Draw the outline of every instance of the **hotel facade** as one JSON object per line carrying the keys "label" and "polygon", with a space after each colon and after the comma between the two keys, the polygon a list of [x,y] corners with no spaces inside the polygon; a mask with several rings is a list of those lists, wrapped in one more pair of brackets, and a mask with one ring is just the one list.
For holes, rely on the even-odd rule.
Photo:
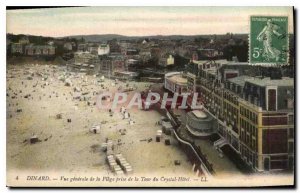
{"label": "hotel facade", "polygon": [[[283,77],[274,79],[259,76],[259,71],[257,67],[248,65],[247,63],[229,63],[220,59],[219,61],[212,61],[192,62],[188,64],[186,74],[188,83],[187,84],[188,92],[193,93],[198,92],[198,102],[202,104],[204,110],[215,118],[218,121],[217,132],[226,143],[230,145],[240,156],[246,164],[254,170],[259,172],[281,170],[293,170],[294,164],[294,78]],[[190,105],[191,100],[187,100]]]}

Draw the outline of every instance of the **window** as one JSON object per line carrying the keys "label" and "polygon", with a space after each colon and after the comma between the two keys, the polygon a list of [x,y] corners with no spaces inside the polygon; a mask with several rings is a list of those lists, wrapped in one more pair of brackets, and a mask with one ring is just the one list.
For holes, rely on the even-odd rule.
{"label": "window", "polygon": [[269,171],[270,169],[270,159],[271,158],[267,157],[265,158],[264,159],[264,170]]}
{"label": "window", "polygon": [[247,150],[247,160],[248,164],[251,164],[252,158],[251,154],[253,154],[249,151],[251,150]]}
{"label": "window", "polygon": [[256,155],[255,157],[255,167],[259,166],[258,165],[258,159]]}
{"label": "window", "polygon": [[244,150],[242,146],[241,148],[241,152],[242,158],[244,155]]}
{"label": "window", "polygon": [[254,133],[253,134],[256,139],[257,137],[257,129],[258,128],[254,127]]}
{"label": "window", "polygon": [[258,123],[257,116],[255,113],[255,120],[254,121],[256,125]]}
{"label": "window", "polygon": [[247,98],[248,102],[251,102],[251,95],[248,95],[248,100]]}
{"label": "window", "polygon": [[286,101],[286,105],[288,109],[293,109],[294,107],[294,100],[290,98],[289,97]]}
{"label": "window", "polygon": [[295,124],[294,123],[294,115],[288,115],[288,123],[291,125]]}
{"label": "window", "polygon": [[247,144],[252,142],[250,142],[250,138],[249,134],[246,134],[246,142]]}
{"label": "window", "polygon": [[243,118],[240,124],[241,129],[245,129],[244,125],[244,121]]}
{"label": "window", "polygon": [[289,170],[293,170],[294,168],[294,157],[293,156],[289,156],[288,159],[288,166]]}
{"label": "window", "polygon": [[252,162],[253,166],[252,164],[253,169],[254,169],[256,165],[255,166],[256,161],[255,156],[256,158],[255,154],[253,154],[252,158]]}
{"label": "window", "polygon": [[294,138],[294,128],[289,128],[289,138],[292,139]]}
{"label": "window", "polygon": [[254,97],[254,105],[258,106],[258,101],[257,97]]}
{"label": "window", "polygon": [[288,142],[288,145],[289,153],[294,153],[294,142]]}
{"label": "window", "polygon": [[277,107],[276,100],[277,96],[276,89],[269,89],[268,92],[268,110],[272,111],[276,111]]}

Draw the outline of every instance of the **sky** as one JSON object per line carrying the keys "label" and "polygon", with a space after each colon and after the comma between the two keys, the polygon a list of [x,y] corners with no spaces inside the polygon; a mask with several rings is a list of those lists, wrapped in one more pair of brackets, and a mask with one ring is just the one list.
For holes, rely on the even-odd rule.
{"label": "sky", "polygon": [[249,19],[251,15],[256,15],[289,16],[289,33],[293,33],[293,11],[292,7],[76,7],[74,8],[29,9],[25,10],[6,10],[7,33],[20,34],[37,35],[55,37],[60,37],[74,35],[109,34],[116,34],[132,36],[163,35],[197,35],[235,33],[249,33]]}

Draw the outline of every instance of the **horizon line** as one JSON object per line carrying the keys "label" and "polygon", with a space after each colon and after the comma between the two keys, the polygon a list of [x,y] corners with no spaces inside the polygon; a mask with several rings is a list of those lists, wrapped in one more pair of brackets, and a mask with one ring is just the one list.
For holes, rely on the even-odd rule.
{"label": "horizon line", "polygon": [[[79,34],[75,35],[57,36],[51,36],[39,35],[29,34],[25,34],[19,33],[21,34],[16,34],[8,32],[6,32],[6,35],[10,34],[18,36],[18,35],[31,36],[43,37],[54,38],[67,38],[73,36],[83,36],[81,37],[88,36],[106,35],[114,35],[128,37],[134,37],[138,38],[147,37],[164,36],[210,36],[217,35],[215,36],[221,35],[225,35],[229,34],[236,35],[250,35],[247,33],[242,33],[244,32],[239,33],[235,33],[231,32],[223,33],[217,34],[219,33],[213,34],[189,34],[191,35],[185,34],[170,34],[164,35],[160,34],[154,35],[127,35],[110,33],[102,34]],[[287,34],[294,35],[294,33],[292,32],[291,32]]]}
{"label": "horizon line", "polygon": [[[102,35],[115,35],[127,37],[142,37],[159,36],[202,36],[219,35],[225,35],[229,34],[238,35],[247,35],[247,33],[236,33],[230,32],[217,34],[168,34],[164,35],[160,34],[154,35],[131,35],[115,34],[111,33],[101,34],[78,34],[62,36],[47,36],[43,35],[27,34],[21,34],[23,33],[18,34],[7,32],[6,35],[10,34],[15,35],[35,36],[47,37],[54,38],[63,38],[73,36],[85,36]],[[292,34],[291,32],[290,34]]]}

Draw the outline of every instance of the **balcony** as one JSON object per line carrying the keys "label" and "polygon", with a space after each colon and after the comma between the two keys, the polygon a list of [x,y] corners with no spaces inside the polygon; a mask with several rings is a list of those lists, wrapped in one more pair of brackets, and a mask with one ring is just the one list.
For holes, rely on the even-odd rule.
{"label": "balcony", "polygon": [[195,136],[201,137],[202,136],[208,136],[215,132],[215,128],[216,123],[211,115],[208,114],[202,111],[195,110],[197,111],[192,111],[187,114],[187,116],[186,127],[189,132]]}

